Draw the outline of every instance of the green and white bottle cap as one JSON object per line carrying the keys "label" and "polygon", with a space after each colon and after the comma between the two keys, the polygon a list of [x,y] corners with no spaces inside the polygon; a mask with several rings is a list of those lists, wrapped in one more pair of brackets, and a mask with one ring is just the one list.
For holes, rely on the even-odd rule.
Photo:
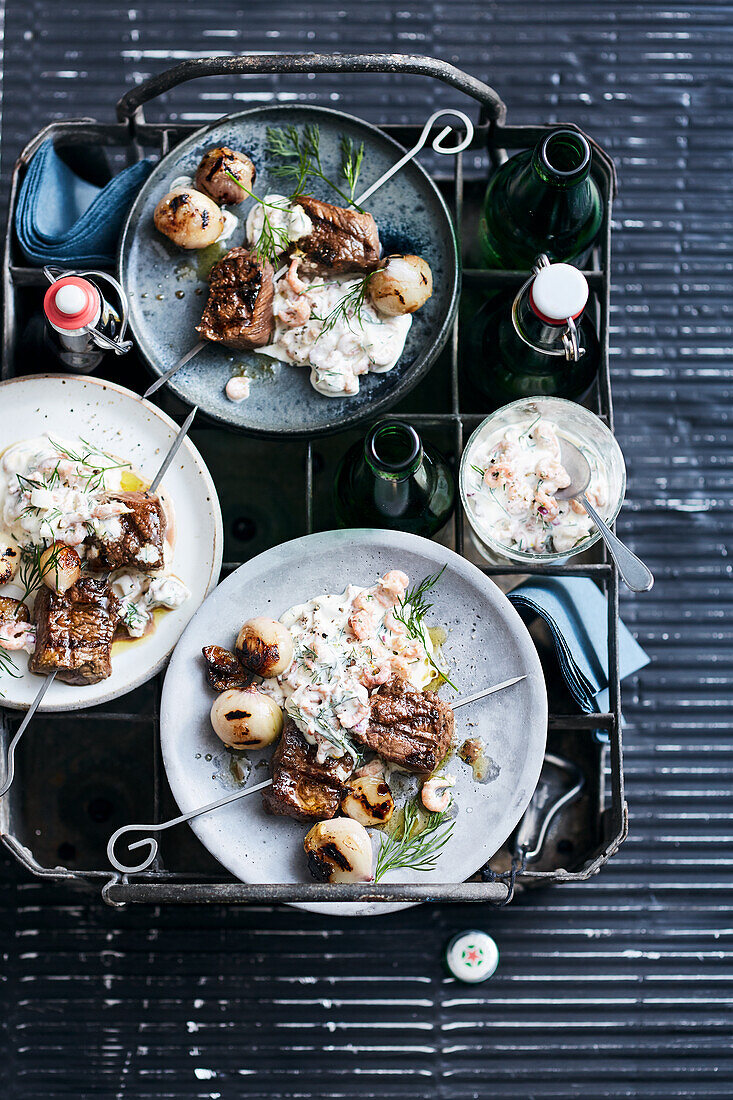
{"label": "green and white bottle cap", "polygon": [[468,930],[458,934],[452,938],[446,949],[445,960],[448,969],[455,978],[466,983],[480,983],[492,976],[496,970],[499,962],[499,953],[497,945],[490,935],[480,930]]}

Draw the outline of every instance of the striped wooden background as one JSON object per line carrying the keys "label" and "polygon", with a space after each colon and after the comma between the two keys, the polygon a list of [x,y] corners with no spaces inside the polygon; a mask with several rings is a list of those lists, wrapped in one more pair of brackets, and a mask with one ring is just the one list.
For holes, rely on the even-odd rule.
{"label": "striped wooden background", "polygon": [[[614,251],[612,338],[617,429],[630,467],[629,492],[619,530],[654,569],[658,581],[651,595],[625,601],[624,616],[654,661],[625,691],[627,782],[632,834],[618,856],[592,883],[526,895],[504,912],[445,907],[415,909],[377,922],[329,922],[291,911],[141,910],[119,914],[58,887],[27,879],[7,861],[0,886],[0,1075],[6,1097],[355,1097],[406,1098],[727,1097],[733,1094],[733,932],[731,856],[733,797],[731,570],[731,385],[733,273],[732,123],[733,5],[712,2],[672,5],[653,0],[484,0],[324,2],[199,1],[7,0],[1,149],[3,180],[24,141],[48,119],[82,114],[111,119],[120,92],[182,57],[256,49],[390,50],[436,54],[496,84],[514,122],[574,120],[616,156],[620,180]],[[302,86],[309,97],[373,119],[421,121],[437,93],[421,81],[322,78]],[[477,922],[496,937],[503,955],[491,984],[473,990],[447,981],[439,967],[443,945],[454,931]],[[228,109],[231,84],[216,80],[178,90],[158,110],[202,122]],[[237,88],[241,102],[287,100],[294,86],[261,79]]]}

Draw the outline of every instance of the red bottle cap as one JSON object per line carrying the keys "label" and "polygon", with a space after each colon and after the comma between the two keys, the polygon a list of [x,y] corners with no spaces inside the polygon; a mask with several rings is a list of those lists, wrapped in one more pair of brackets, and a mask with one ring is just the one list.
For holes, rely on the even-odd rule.
{"label": "red bottle cap", "polygon": [[49,322],[56,328],[71,331],[77,331],[95,322],[100,309],[100,300],[99,291],[88,281],[78,276],[67,276],[56,281],[47,290],[44,299],[44,312]]}
{"label": "red bottle cap", "polygon": [[576,267],[565,263],[555,263],[540,269],[531,286],[529,299],[531,307],[540,320],[552,325],[563,325],[569,317],[576,319],[581,315],[587,303],[589,290],[586,278]]}

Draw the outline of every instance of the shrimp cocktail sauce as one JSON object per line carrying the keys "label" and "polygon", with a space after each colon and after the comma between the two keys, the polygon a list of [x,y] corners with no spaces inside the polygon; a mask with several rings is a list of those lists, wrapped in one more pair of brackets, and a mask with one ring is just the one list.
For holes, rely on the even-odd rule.
{"label": "shrimp cocktail sauce", "polygon": [[[265,811],[312,825],[303,842],[309,868],[316,879],[334,882],[378,880],[390,871],[405,868],[432,871],[453,830],[452,777],[440,771],[452,750],[454,711],[436,693],[442,682],[450,683],[440,651],[441,628],[427,626],[428,594],[440,579],[443,570],[410,587],[408,575],[393,568],[367,587],[350,584],[341,594],[321,593],[286,610],[278,620],[258,616],[243,623],[232,652],[216,645],[203,647],[207,680],[218,694],[211,708],[212,730],[229,749],[259,749],[275,745],[271,763],[272,782],[262,794]],[[375,867],[369,828],[380,829]]]}
{"label": "shrimp cocktail sauce", "polygon": [[12,651],[30,653],[29,670],[40,673],[56,672],[58,677],[74,683],[93,683],[111,674],[110,649],[115,637],[139,638],[154,629],[156,609],[178,608],[189,596],[189,590],[171,571],[175,531],[171,502],[161,495],[148,492],[142,475],[127,462],[84,440],[46,435],[14,443],[0,457],[0,671],[18,676]]}
{"label": "shrimp cocktail sauce", "polygon": [[[266,158],[269,174],[288,186],[283,192],[255,193],[257,166],[243,153],[222,146],[206,151],[193,178],[180,177],[154,210],[154,227],[182,249],[204,249],[229,243],[209,272],[209,297],[196,332],[206,340],[310,370],[310,383],[318,393],[335,398],[353,397],[359,392],[361,376],[390,371],[401,358],[413,317],[433,294],[431,266],[420,256],[405,254],[383,256],[377,224],[372,214],[357,205],[354,198],[364,158],[364,147],[343,134],[339,170],[326,172],[321,159],[319,127],[268,127]],[[224,388],[228,399],[237,402],[247,399],[258,374],[232,377]],[[314,183],[340,201],[340,206],[314,197],[309,192]],[[249,207],[241,222],[232,209]]]}
{"label": "shrimp cocktail sauce", "polygon": [[290,632],[296,651],[288,671],[274,680],[265,681],[263,687],[281,705],[310,744],[316,746],[318,762],[351,752],[357,758],[350,735],[365,731],[370,717],[369,691],[399,675],[420,691],[436,678],[434,649],[428,633],[419,639],[410,634],[400,614],[401,601],[407,591],[408,578],[401,570],[387,572],[374,586],[365,589],[350,584],[341,595],[325,594],[289,609],[280,619]]}
{"label": "shrimp cocktail sauce", "polygon": [[[465,491],[468,507],[477,529],[507,549],[539,554],[569,552],[589,537],[595,526],[579,500],[557,500],[556,492],[570,485],[570,479],[560,460],[561,452],[557,424],[536,416],[531,422],[499,428],[482,439],[471,451]],[[591,479],[585,494],[593,505],[603,509],[609,498],[608,479],[596,455],[580,443],[591,467]]]}

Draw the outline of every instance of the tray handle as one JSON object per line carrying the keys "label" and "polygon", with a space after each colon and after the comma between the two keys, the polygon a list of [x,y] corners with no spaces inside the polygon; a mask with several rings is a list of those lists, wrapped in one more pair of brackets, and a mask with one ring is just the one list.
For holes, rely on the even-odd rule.
{"label": "tray handle", "polygon": [[199,77],[235,74],[327,73],[410,73],[432,77],[461,91],[478,101],[482,107],[482,116],[487,120],[501,124],[505,120],[506,106],[494,89],[458,68],[439,59],[420,55],[386,54],[245,54],[232,57],[215,56],[187,60],[150,78],[121,97],[117,105],[118,121],[130,123],[144,122],[143,105],[180,84]]}

